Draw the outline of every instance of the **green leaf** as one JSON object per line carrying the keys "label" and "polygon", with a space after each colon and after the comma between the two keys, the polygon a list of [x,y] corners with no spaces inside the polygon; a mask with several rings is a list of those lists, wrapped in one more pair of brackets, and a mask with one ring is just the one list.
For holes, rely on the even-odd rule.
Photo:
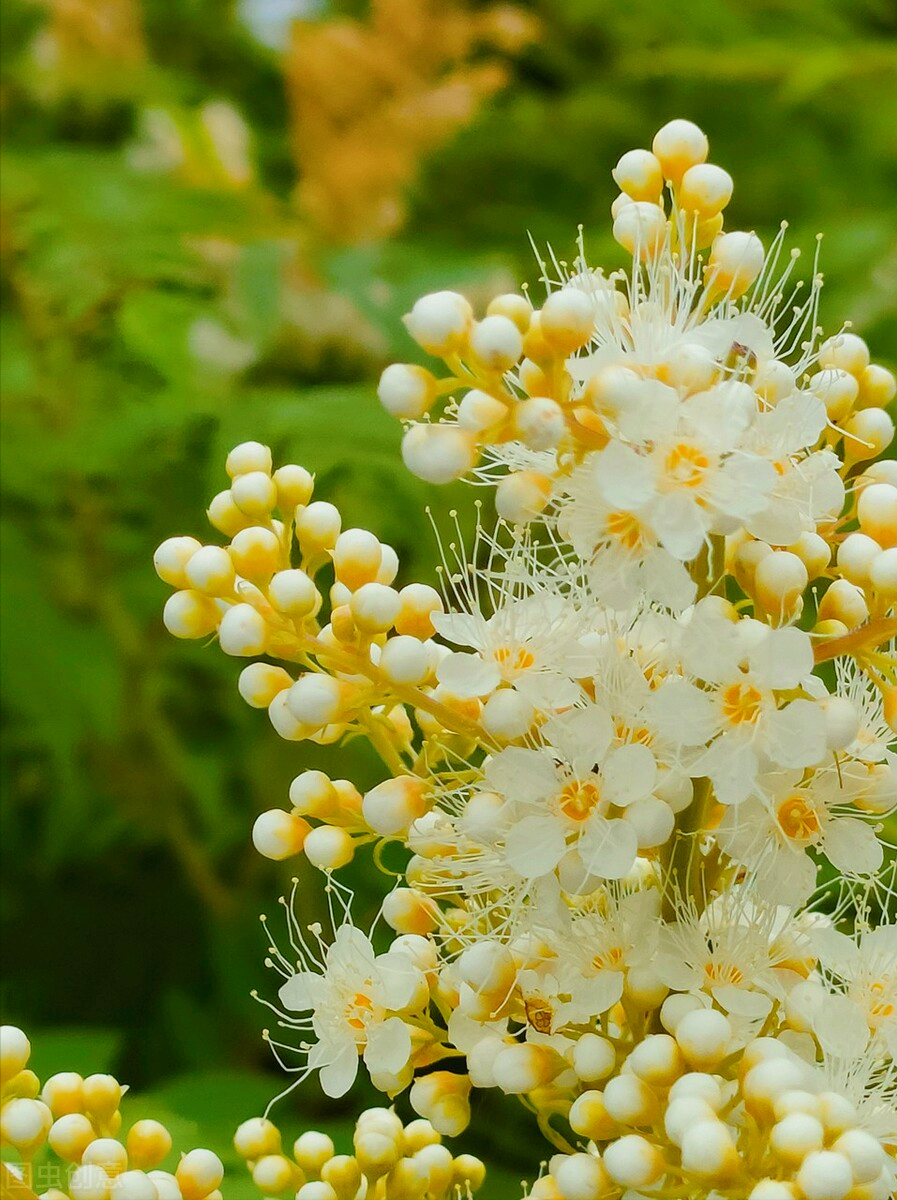
{"label": "green leaf", "polygon": [[[31,1032],[32,1050],[28,1065],[43,1082],[51,1075],[65,1071],[76,1072],[84,1076],[96,1073],[108,1073],[115,1067],[116,1059],[123,1040],[121,1032],[113,1029],[84,1027],[70,1028],[60,1027]],[[96,985],[101,986],[103,981],[98,980]]]}

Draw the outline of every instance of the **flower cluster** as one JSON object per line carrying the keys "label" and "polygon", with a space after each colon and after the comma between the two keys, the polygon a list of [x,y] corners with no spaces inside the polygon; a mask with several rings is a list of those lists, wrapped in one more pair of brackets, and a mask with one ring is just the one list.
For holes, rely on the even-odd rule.
{"label": "flower cluster", "polygon": [[151,1119],[136,1120],[122,1139],[121,1098],[128,1089],[109,1074],[96,1074],[83,1078],[76,1072],[60,1072],[42,1081],[27,1067],[32,1046],[21,1028],[3,1025],[0,1029],[0,1130],[3,1146],[12,1148],[21,1160],[20,1168],[3,1163],[3,1195],[16,1196],[16,1180],[23,1182],[22,1198],[35,1195],[31,1187],[43,1174],[33,1167],[35,1157],[48,1148],[57,1161],[67,1167],[51,1172],[58,1184],[41,1193],[39,1200],[223,1200],[219,1189],[224,1173],[221,1161],[208,1149],[195,1149],[181,1155],[173,1173],[159,1168],[172,1150],[172,1136],[162,1123]]}
{"label": "flower cluster", "polygon": [[[178,637],[217,637],[225,653],[251,658],[238,687],[286,739],[329,743],[364,733],[389,775],[367,792],[315,769],[296,776],[286,806],[260,815],[252,834],[258,851],[276,861],[301,853],[328,876],[332,931],[303,927],[290,899],[288,950],[270,949],[269,965],[281,975],[276,1020],[297,1038],[268,1041],[297,1081],[317,1070],[328,1095],[347,1092],[362,1060],[375,1085],[391,1096],[410,1087],[410,1105],[441,1134],[453,1137],[467,1125],[473,1088],[523,1096],[558,1155],[532,1195],[572,1200],[698,1195],[731,1200],[885,1200],[894,1187],[897,939],[880,822],[897,804],[897,462],[880,457],[893,438],[894,377],[849,330],[820,341],[817,264],[805,289],[781,232],[767,253],[756,234],[722,229],[732,186],[696,125],[675,120],[617,164],[614,234],[632,263],[608,275],[584,262],[542,264],[547,297],[538,309],[526,294],[498,296],[479,320],[464,297],[448,291],[422,297],[405,320],[412,337],[447,370],[394,363],[381,376],[379,400],[405,424],[403,458],[411,471],[434,484],[464,477],[494,489],[498,526],[478,527],[474,546],[441,546],[443,590],[399,579],[397,554],[367,530],[346,528],[301,466],[274,467],[268,448],[241,444],[226,461],[231,483],[208,510],[227,547],[172,537],[156,552],[157,573],[177,589],[165,607],[165,625]],[[362,845],[404,845],[404,876],[383,900],[379,932],[354,927],[348,891],[332,877]],[[821,865],[847,897],[835,912],[813,903]]]}
{"label": "flower cluster", "polygon": [[382,1108],[365,1109],[356,1122],[352,1154],[337,1154],[331,1137],[316,1131],[303,1132],[294,1143],[291,1158],[283,1152],[280,1130],[267,1118],[251,1118],[239,1127],[233,1140],[238,1153],[248,1162],[254,1184],[265,1197],[295,1193],[296,1200],[354,1200],[361,1194],[368,1200],[470,1200],[485,1179],[485,1168],[478,1159],[468,1154],[453,1155],[431,1123],[421,1118],[404,1125],[392,1109]]}

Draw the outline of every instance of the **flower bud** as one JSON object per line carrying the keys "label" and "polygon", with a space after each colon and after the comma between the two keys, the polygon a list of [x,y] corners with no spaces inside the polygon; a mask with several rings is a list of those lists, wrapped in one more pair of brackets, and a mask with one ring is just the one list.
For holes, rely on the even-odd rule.
{"label": "flower bud", "polygon": [[656,255],[665,243],[667,235],[667,221],[664,211],[659,205],[645,202],[634,202],[621,209],[613,223],[613,237],[628,253],[643,260]]}
{"label": "flower bud", "polygon": [[421,424],[411,426],[405,434],[402,444],[402,456],[408,470],[420,479],[433,484],[444,484],[458,478],[468,472],[474,465],[477,453],[473,435],[457,426],[446,424],[430,425]]}
{"label": "flower bud", "polygon": [[275,471],[272,477],[277,490],[277,506],[283,515],[290,514],[298,505],[306,505],[310,501],[314,488],[314,478],[307,469],[297,464],[286,464]]}
{"label": "flower bud", "polygon": [[82,1159],[82,1164],[100,1167],[108,1176],[115,1177],[127,1168],[128,1162],[127,1150],[122,1143],[112,1138],[105,1137],[94,1139],[85,1150]]}
{"label": "flower bud", "polygon": [[631,1134],[620,1138],[605,1148],[603,1160],[606,1170],[613,1180],[621,1186],[633,1188],[643,1188],[656,1182],[663,1173],[663,1160],[659,1150],[640,1135]]}
{"label": "flower bud", "polygon": [[600,1159],[595,1154],[585,1153],[574,1153],[564,1157],[554,1173],[558,1187],[564,1200],[592,1200],[596,1197],[610,1192],[613,1186],[611,1178]]}
{"label": "flower bud", "polygon": [[267,710],[270,722],[279,735],[286,740],[295,741],[304,740],[314,732],[314,728],[302,723],[293,715],[288,706],[289,688],[277,693],[270,703]]}
{"label": "flower bud", "polygon": [[897,546],[883,551],[873,559],[869,571],[869,578],[871,586],[878,595],[892,602],[897,596]]}
{"label": "flower bud", "polygon": [[304,555],[311,556],[324,550],[333,549],[339,536],[341,527],[341,516],[336,507],[328,502],[314,501],[297,512],[295,522],[295,535]]}
{"label": "flower bud", "polygon": [[566,427],[562,410],[556,402],[546,397],[532,397],[518,403],[514,413],[514,422],[518,435],[527,447],[534,450],[546,450],[556,446],[564,434]]}
{"label": "flower bud", "polygon": [[547,1046],[525,1043],[508,1045],[497,1054],[493,1068],[496,1085],[506,1094],[511,1095],[528,1093],[551,1082],[563,1069],[564,1063],[556,1051]]}
{"label": "flower bud", "polygon": [[769,1134],[769,1141],[772,1150],[781,1161],[792,1167],[799,1165],[809,1152],[823,1148],[825,1133],[822,1123],[815,1117],[803,1112],[792,1112],[785,1116],[774,1125]]}
{"label": "flower bud", "polygon": [[499,314],[488,315],[474,326],[470,338],[470,346],[474,356],[481,367],[488,371],[505,372],[515,365],[523,354],[523,340],[520,331],[515,323],[507,317]]}
{"label": "flower bud", "polygon": [[207,518],[212,526],[227,537],[232,538],[241,530],[248,527],[252,522],[235,504],[231,491],[227,489],[217,494],[213,497],[206,512]]}
{"label": "flower bud", "polygon": [[145,1119],[136,1122],[127,1133],[126,1144],[129,1165],[144,1171],[157,1166],[171,1150],[172,1140],[170,1133],[160,1122],[150,1119]]}
{"label": "flower bud", "polygon": [[689,167],[705,162],[709,151],[708,139],[702,130],[692,122],[682,119],[674,119],[666,124],[658,131],[653,140],[652,149],[661,166],[665,177],[677,185]]}
{"label": "flower bud", "polygon": [[857,335],[847,332],[841,332],[823,341],[819,347],[818,360],[821,367],[837,369],[848,372],[855,376],[861,375],[870,362],[870,355],[868,347],[864,340]]}
{"label": "flower bud", "polygon": [[299,677],[286,694],[288,707],[297,720],[316,729],[338,721],[341,717],[342,709],[347,697],[347,685],[327,674],[309,671]]}
{"label": "flower bud", "polygon": [[663,175],[660,161],[652,152],[642,149],[634,149],[623,154],[612,172],[613,179],[624,193],[633,200],[658,203],[663,187]]}
{"label": "flower bud", "polygon": [[428,780],[413,776],[399,776],[384,781],[365,794],[362,809],[365,821],[372,830],[382,836],[393,836],[404,831],[428,809]]}
{"label": "flower bud", "polygon": [[234,504],[245,516],[255,519],[268,517],[277,504],[277,487],[269,474],[257,470],[234,478],[231,488],[231,494]]}
{"label": "flower bud", "polygon": [[587,345],[593,335],[595,326],[595,304],[591,295],[581,288],[568,286],[550,294],[541,308],[541,327],[543,338],[557,354],[568,355]]}
{"label": "flower bud", "polygon": [[176,591],[167,601],[164,607],[162,616],[165,627],[174,636],[181,639],[195,639],[207,637],[215,631],[221,618],[221,611],[212,599],[192,590]]}
{"label": "flower bud", "polygon": [[73,1200],[109,1200],[112,1182],[104,1171],[98,1166],[91,1164],[82,1164],[73,1171],[68,1181],[68,1191]]}
{"label": "flower bud", "polygon": [[279,1152],[261,1156],[252,1166],[251,1172],[253,1183],[264,1196],[277,1196],[289,1189],[296,1188],[305,1182],[304,1177],[295,1164]]}
{"label": "flower bud", "polygon": [[714,240],[705,273],[706,285],[717,292],[722,292],[735,300],[745,293],[761,273],[765,262],[765,253],[762,243],[756,234],[737,231],[721,234]]}
{"label": "flower bud", "polygon": [[797,1182],[803,1196],[808,1200],[844,1200],[853,1187],[853,1177],[848,1159],[842,1154],[832,1151],[821,1149],[807,1155],[803,1161],[797,1174]]}
{"label": "flower bud", "polygon": [[700,1070],[713,1068],[725,1057],[732,1037],[732,1029],[729,1021],[723,1014],[713,1009],[699,1008],[685,1014],[677,1023],[673,1032],[687,1062]]}
{"label": "flower bud", "polygon": [[328,1183],[322,1180],[308,1182],[301,1186],[295,1194],[295,1200],[341,1200],[334,1188]]}
{"label": "flower bud", "polygon": [[828,367],[816,374],[810,381],[810,389],[825,405],[829,420],[835,422],[843,421],[852,411],[859,392],[859,386],[854,376],[846,371]]}
{"label": "flower bud", "polygon": [[713,164],[699,163],[688,168],[682,178],[677,198],[678,207],[688,212],[697,213],[699,217],[705,219],[714,217],[724,209],[730,201],[734,186],[732,178],[725,170]]}
{"label": "flower bud", "polygon": [[431,657],[426,645],[416,638],[409,635],[400,635],[391,638],[383,645],[379,663],[379,668],[389,682],[401,685],[420,685],[431,675]]}
{"label": "flower bud", "polygon": [[495,504],[498,515],[512,524],[525,524],[537,518],[545,508],[551,495],[551,481],[549,477],[532,471],[518,471],[503,477],[497,484],[495,496]]}
{"label": "flower bud", "polygon": [[660,1109],[657,1095],[642,1078],[634,1074],[621,1074],[607,1081],[604,1091],[604,1105],[610,1117],[620,1124],[639,1126],[651,1124],[659,1115]]}
{"label": "flower bud", "polygon": [[185,566],[184,573],[188,586],[209,596],[222,596],[232,592],[235,579],[235,570],[231,556],[224,547],[210,545],[202,547],[194,553]]}
{"label": "flower bud", "polygon": [[5,1102],[0,1111],[0,1133],[4,1142],[12,1146],[22,1157],[29,1158],[44,1142],[53,1123],[52,1113],[46,1104],[36,1099],[17,1097]]}
{"label": "flower bud", "polygon": [[897,543],[897,486],[884,482],[867,485],[860,493],[857,505],[857,515],[862,532],[872,538],[883,548],[893,548]]}
{"label": "flower bud", "polygon": [[694,1124],[685,1131],[681,1144],[682,1166],[684,1170],[705,1179],[720,1183],[728,1183],[737,1172],[740,1165],[738,1155],[729,1128],[715,1117]]}
{"label": "flower bud", "polygon": [[756,568],[754,580],[754,591],[757,601],[768,615],[779,625],[795,620],[800,614],[803,603],[803,593],[808,583],[808,571],[802,560],[796,555],[787,551],[774,551],[761,559]]}
{"label": "flower bud", "polygon": [[419,420],[432,406],[436,398],[436,380],[432,373],[419,366],[395,363],[388,366],[382,373],[377,391],[381,403],[388,413],[400,419]]}
{"label": "flower bud", "polygon": [[316,614],[321,605],[321,597],[311,578],[301,569],[288,569],[274,573],[267,588],[268,596],[274,608],[296,619],[300,619]]}
{"label": "flower bud", "polygon": [[195,1149],[183,1155],[177,1167],[175,1174],[183,1196],[183,1200],[203,1200],[219,1187],[223,1178],[224,1170],[220,1159],[211,1151],[204,1149]]}
{"label": "flower bud", "polygon": [[468,1076],[444,1071],[435,1071],[418,1078],[414,1083],[409,1094],[410,1103],[415,1112],[427,1119],[440,1134],[451,1137],[458,1136],[470,1122],[470,1108],[469,1099],[471,1082]]}
{"label": "flower bud", "polygon": [[348,864],[354,856],[355,848],[352,838],[344,829],[324,825],[312,829],[307,835],[303,847],[306,856],[312,865],[323,871],[335,870]]}
{"label": "flower bud", "polygon": [[509,293],[497,296],[490,301],[487,307],[487,315],[501,315],[511,319],[523,335],[528,329],[532,312],[532,306],[529,300],[525,297],[515,293]]}
{"label": "flower bud", "polygon": [[238,476],[256,472],[270,475],[273,467],[273,461],[271,449],[257,442],[249,441],[237,445],[227,456],[225,468],[230,478],[234,479]]}
{"label": "flower bud", "polygon": [[871,363],[860,375],[859,380],[860,390],[856,407],[861,409],[868,408],[886,409],[897,394],[897,379],[892,372],[881,366]]}
{"label": "flower bud", "polygon": [[471,307],[468,301],[458,293],[447,291],[440,291],[420,298],[414,305],[411,312],[404,319],[408,331],[423,349],[437,357],[445,357],[462,350],[466,344],[473,319]]}
{"label": "flower bud", "polygon": [[383,901],[382,910],[384,918],[388,925],[397,932],[425,935],[435,930],[438,924],[435,905],[430,899],[416,889],[405,887],[398,887],[388,894]]}
{"label": "flower bud", "polygon": [[156,550],[153,557],[154,567],[159,578],[176,588],[185,588],[189,586],[185,572],[186,565],[190,560],[202,547],[201,543],[193,537],[184,536],[167,538]]}
{"label": "flower bud", "polygon": [[344,1197],[348,1200],[354,1200],[362,1185],[363,1179],[361,1167],[355,1158],[349,1155],[335,1155],[327,1160],[323,1165],[320,1172],[323,1181],[327,1183],[333,1188],[340,1200]]}
{"label": "flower bud", "polygon": [[343,531],[338,537],[333,548],[333,565],[337,579],[353,591],[365,584],[374,582],[382,560],[382,551],[379,541],[373,533],[363,529],[354,528]]}
{"label": "flower bud", "polygon": [[894,422],[885,410],[877,407],[870,407],[854,413],[843,426],[844,436],[844,460],[849,464],[865,461],[879,457],[891,443],[894,437]]}
{"label": "flower bud", "polygon": [[458,406],[457,421],[460,428],[473,433],[478,433],[505,420],[509,413],[508,405],[481,390],[473,389],[465,395]]}
{"label": "flower bud", "polygon": [[306,1131],[294,1142],[293,1151],[293,1157],[301,1169],[309,1174],[320,1174],[325,1163],[329,1161],[335,1154],[335,1148],[332,1140],[328,1135],[315,1131]]}
{"label": "flower bud", "polygon": [[49,1129],[48,1142],[55,1154],[69,1162],[80,1163],[85,1150],[96,1137],[96,1132],[89,1118],[82,1113],[73,1112],[58,1118]]}
{"label": "flower bud", "polygon": [[870,569],[873,561],[881,552],[882,548],[875,540],[864,533],[855,532],[848,535],[838,548],[836,562],[841,575],[856,586],[862,588],[868,585]]}
{"label": "flower bud", "polygon": [[267,644],[268,627],[263,617],[253,606],[247,603],[239,603],[228,608],[221,618],[218,632],[220,646],[224,653],[234,656],[249,657],[264,653]]}
{"label": "flower bud", "polygon": [[869,617],[868,607],[861,591],[855,585],[844,579],[837,579],[832,582],[819,603],[818,616],[820,621],[840,621],[850,630],[864,623]]}
{"label": "flower bud", "polygon": [[646,1037],[634,1047],[627,1059],[628,1069],[651,1086],[670,1087],[684,1071],[685,1066],[681,1051],[673,1037],[667,1034],[654,1034]]}
{"label": "flower bud", "polygon": [[71,1113],[83,1112],[84,1106],[82,1077],[74,1072],[63,1072],[52,1076],[46,1080],[41,1091],[41,1098],[56,1118]]}
{"label": "flower bud", "polygon": [[570,1056],[574,1070],[580,1079],[588,1083],[602,1080],[612,1073],[616,1064],[616,1053],[612,1043],[602,1036],[592,1033],[584,1033],[574,1044]]}
{"label": "flower bud", "polygon": [[241,673],[238,680],[238,691],[246,703],[255,708],[266,708],[279,693],[289,688],[294,681],[290,675],[282,668],[261,662],[248,665]]}
{"label": "flower bud", "polygon": [[398,592],[391,587],[375,582],[362,584],[353,594],[349,602],[349,607],[356,627],[369,635],[384,633],[391,629],[401,608],[401,600]]}
{"label": "flower bud", "polygon": [[244,578],[256,582],[269,580],[280,564],[281,556],[281,546],[277,535],[271,530],[258,526],[250,526],[237,533],[232,539],[229,551],[237,573]]}
{"label": "flower bud", "polygon": [[423,584],[410,584],[400,590],[401,607],[394,623],[395,631],[401,635],[409,635],[424,641],[434,635],[435,629],[432,620],[432,614],[444,612],[444,605],[440,594],[431,586]]}
{"label": "flower bud", "polygon": [[260,854],[273,861],[282,861],[299,853],[302,849],[311,827],[302,817],[279,809],[273,809],[259,815],[253,825],[252,834],[253,845]]}

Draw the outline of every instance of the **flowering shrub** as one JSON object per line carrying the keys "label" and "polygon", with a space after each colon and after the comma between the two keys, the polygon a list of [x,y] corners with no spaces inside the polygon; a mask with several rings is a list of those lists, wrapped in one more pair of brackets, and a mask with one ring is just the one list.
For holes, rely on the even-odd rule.
{"label": "flowering shrub", "polygon": [[[894,1192],[897,1145],[897,951],[879,823],[896,804],[893,739],[897,724],[897,463],[880,457],[893,439],[894,378],[849,330],[820,341],[817,264],[804,284],[781,233],[767,252],[755,233],[723,231],[732,178],[707,160],[707,138],[694,124],[674,120],[615,167],[614,233],[632,266],[609,274],[577,261],[542,264],[547,296],[539,309],[527,295],[499,295],[478,321],[464,297],[448,291],[422,297],[407,318],[409,332],[447,371],[395,363],[382,374],[379,399],[406,426],[402,454],[410,471],[433,484],[466,477],[494,489],[497,526],[479,523],[474,546],[442,545],[442,591],[415,582],[397,588],[398,556],[367,529],[347,529],[301,465],[275,466],[265,445],[244,442],[227,457],[230,485],[210,502],[209,518],[228,546],[172,537],[156,551],[156,571],[173,588],[164,623],[177,638],[217,638],[226,654],[250,658],[239,691],[288,740],[331,744],[366,735],[389,774],[363,796],[349,781],[306,770],[292,782],[288,805],[262,814],[252,830],[255,848],[274,861],[302,854],[326,876],[332,928],[306,927],[293,894],[286,939],[272,930],[268,964],[279,978],[270,1047],[297,1082],[316,1072],[328,1096],[346,1094],[362,1062],[376,1087],[391,1097],[405,1090],[424,1124],[412,1134],[384,1109],[359,1121],[355,1156],[301,1184],[302,1156],[282,1157],[275,1128],[258,1122],[236,1136],[261,1191],[309,1200],[466,1196],[482,1176],[431,1148],[467,1127],[474,1087],[522,1096],[555,1154],[529,1193],[533,1198],[711,1197],[715,1200],[884,1200]],[[355,927],[349,890],[334,875],[366,844],[378,855],[392,841],[407,848],[402,880],[384,896],[378,930]],[[821,868],[838,892],[833,914],[814,905]]]}

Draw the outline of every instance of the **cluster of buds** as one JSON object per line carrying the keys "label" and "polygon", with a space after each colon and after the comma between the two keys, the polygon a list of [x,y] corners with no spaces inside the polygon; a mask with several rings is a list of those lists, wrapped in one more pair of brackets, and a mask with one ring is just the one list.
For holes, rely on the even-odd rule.
{"label": "cluster of buds", "polygon": [[553,1156],[547,1171],[528,1192],[532,1200],[618,1200],[622,1196],[701,1196],[716,1200],[737,1196],[750,1200],[889,1200],[897,1182],[896,1166],[878,1138],[864,1128],[856,1108],[841,1091],[833,1090],[824,1073],[789,1048],[784,1039],[760,1036],[732,1054],[732,1023],[714,1009],[694,1008],[683,1014],[673,1003],[665,1020],[674,1033],[649,1034],[626,1056],[621,1071],[598,1089],[582,1092],[570,1113],[571,1128],[588,1141],[582,1150]]}
{"label": "cluster of buds", "polygon": [[485,1167],[476,1157],[466,1154],[455,1155],[443,1144],[441,1135],[428,1120],[416,1119],[405,1125],[392,1109],[374,1108],[363,1111],[356,1122],[351,1154],[338,1154],[329,1135],[315,1131],[304,1132],[294,1142],[291,1156],[284,1152],[280,1131],[268,1118],[253,1118],[243,1123],[235,1133],[234,1146],[248,1164],[254,1185],[263,1196],[294,1195],[297,1200],[470,1200],[485,1178]]}
{"label": "cluster of buds", "polygon": [[[447,376],[410,363],[388,366],[378,387],[382,404],[405,423],[403,456],[411,471],[436,484],[466,475],[495,488],[498,528],[442,551],[443,591],[399,580],[397,556],[368,531],[346,529],[301,467],[274,468],[268,448],[247,442],[228,457],[231,486],[208,510],[229,547],[171,538],[157,553],[159,575],[179,589],[166,606],[165,623],[179,637],[216,634],[225,652],[257,658],[240,676],[240,692],[288,739],[331,743],[361,732],[382,758],[387,777],[365,793],[316,769],[297,776],[285,806],[258,817],[253,842],[270,859],[302,854],[327,875],[332,930],[302,926],[293,897],[285,903],[290,947],[271,936],[267,965],[280,976],[277,1003],[263,1000],[296,1041],[266,1038],[281,1064],[300,1079],[316,1071],[329,1096],[345,1094],[363,1063],[376,1087],[391,1097],[407,1088],[413,1109],[444,1137],[464,1130],[476,1088],[523,1097],[558,1155],[532,1194],[571,1200],[704,1195],[720,1200],[884,1200],[894,1184],[897,936],[880,823],[897,805],[897,470],[883,454],[893,439],[894,376],[846,329],[823,341],[816,323],[821,277],[815,267],[804,298],[781,232],[767,254],[755,233],[722,230],[733,181],[711,163],[703,131],[676,120],[617,164],[614,234],[632,261],[625,273],[554,262],[541,309],[524,294],[499,296],[478,320],[466,298],[448,291],[422,297],[405,321],[421,348],[446,362]],[[397,840],[409,856],[370,933],[353,925],[350,893],[333,875],[366,843],[378,850]],[[822,862],[844,890],[845,902],[827,917],[813,901]]]}
{"label": "cluster of buds", "polygon": [[[221,1160],[208,1149],[195,1149],[181,1155],[173,1172],[159,1168],[172,1152],[172,1136],[162,1123],[151,1119],[137,1120],[122,1138],[121,1098],[128,1089],[109,1074],[95,1074],[84,1078],[76,1072],[60,1072],[42,1081],[27,1067],[32,1046],[21,1028],[3,1025],[0,1029],[0,1081],[2,1085],[0,1124],[3,1146],[12,1148],[20,1158],[20,1166],[4,1165],[4,1189],[18,1181],[28,1188],[22,1195],[34,1196],[29,1186],[43,1174],[60,1182],[41,1193],[39,1200],[222,1200],[219,1188],[224,1174]],[[51,1171],[45,1162],[43,1171],[35,1168],[35,1160],[48,1149],[60,1167]]]}

